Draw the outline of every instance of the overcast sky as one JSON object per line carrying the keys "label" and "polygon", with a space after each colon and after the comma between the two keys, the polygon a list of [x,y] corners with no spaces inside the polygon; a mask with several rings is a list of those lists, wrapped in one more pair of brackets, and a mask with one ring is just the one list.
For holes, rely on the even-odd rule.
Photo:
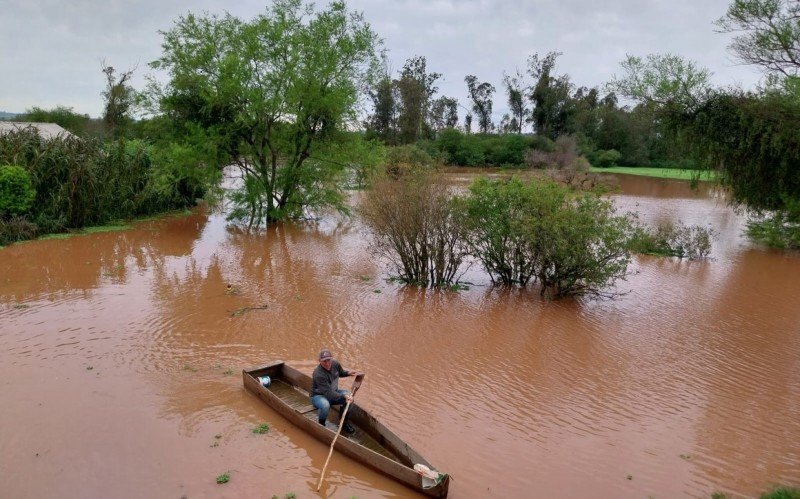
{"label": "overcast sky", "polygon": [[[760,74],[751,67],[739,65],[726,49],[731,37],[715,32],[712,22],[724,14],[731,0],[476,0],[350,0],[347,5],[363,14],[384,42],[394,71],[398,71],[409,56],[426,55],[429,71],[441,72],[440,93],[458,98],[461,104],[467,106],[465,75],[474,73],[480,81],[491,81],[499,90],[494,96],[495,122],[507,109],[506,98],[501,88],[502,73],[524,70],[528,55],[556,50],[563,53],[557,64],[557,72],[570,74],[573,84],[590,87],[602,85],[620,70],[619,63],[628,54],[672,53],[688,58],[711,70],[714,85],[754,88]],[[21,112],[34,106],[46,108],[64,105],[97,118],[101,114],[104,82],[100,60],[121,70],[138,67],[132,84],[138,89],[143,88],[143,76],[151,70],[146,64],[160,56],[161,30],[168,30],[179,16],[190,11],[220,13],[224,11],[248,20],[265,8],[264,1],[178,0],[151,0],[133,1],[111,0],[0,0],[0,111]]]}

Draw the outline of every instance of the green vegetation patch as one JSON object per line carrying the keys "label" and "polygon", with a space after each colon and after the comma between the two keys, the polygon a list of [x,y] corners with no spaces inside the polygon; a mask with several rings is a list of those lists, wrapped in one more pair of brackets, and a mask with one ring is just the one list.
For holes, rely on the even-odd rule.
{"label": "green vegetation patch", "polygon": [[252,433],[257,434],[264,434],[268,432],[270,427],[268,423],[262,423],[252,429]]}
{"label": "green vegetation patch", "polygon": [[228,471],[216,477],[216,483],[219,484],[223,484],[229,482],[230,478],[230,472]]}
{"label": "green vegetation patch", "polygon": [[604,173],[625,174],[661,178],[685,180],[698,180],[711,181],[716,180],[717,176],[715,172],[704,170],[698,170],[670,168],[636,167],[617,167],[603,168],[593,167],[589,170],[594,173]]}
{"label": "green vegetation patch", "polygon": [[[800,489],[792,487],[779,486],[771,490],[760,495],[760,499],[800,499]],[[729,499],[730,496],[722,492],[713,492],[710,499]]]}
{"label": "green vegetation patch", "polygon": [[78,236],[89,234],[111,232],[125,230],[132,228],[132,225],[115,223],[116,224],[99,226],[88,227],[78,230],[74,230],[69,232],[48,234],[39,238],[39,240],[63,240]]}
{"label": "green vegetation patch", "polygon": [[760,496],[761,499],[800,499],[800,489],[792,487],[778,487],[765,493]]}
{"label": "green vegetation patch", "polygon": [[132,228],[132,225],[126,224],[112,224],[114,225],[109,225],[90,227],[83,229],[82,233],[87,234],[100,233],[117,231],[126,230]]}

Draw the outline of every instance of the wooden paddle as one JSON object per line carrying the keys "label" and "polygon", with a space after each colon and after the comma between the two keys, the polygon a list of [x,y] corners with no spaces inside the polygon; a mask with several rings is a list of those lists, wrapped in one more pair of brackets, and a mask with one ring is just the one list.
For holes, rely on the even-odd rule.
{"label": "wooden paddle", "polygon": [[335,444],[342,430],[345,421],[345,417],[348,411],[354,397],[361,385],[364,377],[364,373],[360,373],[356,375],[351,388],[351,399],[346,403],[345,408],[341,415],[339,427],[329,449],[329,453],[321,473],[320,479],[316,491],[319,491],[323,482],[327,467],[330,461]]}

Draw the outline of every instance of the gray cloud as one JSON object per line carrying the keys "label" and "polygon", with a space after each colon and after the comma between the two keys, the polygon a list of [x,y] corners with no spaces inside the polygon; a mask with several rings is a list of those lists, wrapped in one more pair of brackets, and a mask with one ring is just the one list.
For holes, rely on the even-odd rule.
{"label": "gray cloud", "polygon": [[[756,70],[735,64],[726,50],[729,37],[714,32],[712,22],[725,13],[730,0],[610,0],[602,3],[580,0],[352,0],[349,5],[363,14],[384,41],[394,70],[400,69],[406,59],[415,55],[427,56],[429,69],[443,74],[439,92],[456,97],[466,106],[465,74],[473,74],[499,88],[495,98],[495,118],[505,111],[505,98],[500,87],[502,73],[524,68],[528,55],[555,50],[563,52],[557,71],[569,74],[576,85],[600,86],[616,72],[625,54],[672,53],[692,59],[714,72],[713,83],[722,86],[738,84],[750,89],[759,78]],[[19,112],[34,106],[66,105],[98,117],[102,106],[103,75],[100,71],[100,59],[122,70],[138,66],[134,86],[142,87],[148,63],[159,56],[161,39],[157,31],[169,29],[175,19],[189,11],[220,13],[225,10],[247,19],[262,11],[266,4],[252,1],[231,3],[217,0],[151,0],[128,2],[119,0],[62,2],[53,0],[0,1],[0,110]]]}

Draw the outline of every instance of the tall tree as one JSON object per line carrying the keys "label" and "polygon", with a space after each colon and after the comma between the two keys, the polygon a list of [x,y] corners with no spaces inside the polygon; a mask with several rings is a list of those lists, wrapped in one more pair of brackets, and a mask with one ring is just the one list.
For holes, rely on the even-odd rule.
{"label": "tall tree", "polygon": [[397,87],[394,82],[387,73],[384,73],[370,91],[369,94],[373,104],[374,110],[366,126],[379,138],[386,143],[391,144],[395,144],[397,139],[397,122],[398,102]]}
{"label": "tall tree", "polygon": [[131,121],[129,114],[134,103],[135,93],[129,82],[133,75],[135,68],[118,74],[113,66],[106,65],[105,61],[101,61],[102,71],[106,77],[106,87],[102,94],[105,100],[103,120],[111,134],[115,137],[123,135],[127,124]]}
{"label": "tall tree", "polygon": [[509,127],[513,132],[521,134],[524,124],[528,121],[530,112],[526,104],[526,95],[529,91],[529,85],[525,82],[524,77],[518,70],[514,76],[504,75],[503,82],[507,93],[509,109],[511,113],[509,123]]}
{"label": "tall tree", "polygon": [[465,79],[472,104],[472,110],[477,115],[479,129],[481,133],[487,133],[492,130],[493,124],[491,119],[492,109],[492,96],[496,90],[494,86],[487,82],[479,83],[474,75],[467,75]]}
{"label": "tall tree", "polygon": [[445,128],[452,128],[456,126],[458,121],[458,116],[457,109],[458,103],[456,99],[443,96],[431,102],[430,121],[433,130],[437,132]]}
{"label": "tall tree", "polygon": [[441,74],[427,71],[427,62],[425,56],[417,56],[407,60],[396,83],[400,95],[399,130],[401,142],[406,143],[412,143],[426,136],[430,126],[429,117],[432,98],[438,90],[434,83],[441,77]]}
{"label": "tall tree", "polygon": [[300,0],[276,0],[266,11],[250,21],[244,21],[227,14],[223,16],[189,14],[178,19],[172,29],[163,33],[163,55],[151,66],[168,72],[169,80],[161,102],[166,113],[178,113],[196,126],[212,131],[222,145],[230,145],[243,175],[243,188],[234,199],[236,208],[231,215],[248,220],[250,225],[274,221],[302,214],[305,208],[323,206],[344,207],[341,188],[342,162],[329,160],[347,123],[355,121],[358,92],[378,63],[375,53],[377,38],[361,14],[350,12],[342,1],[334,1],[321,11],[305,7]]}
{"label": "tall tree", "polygon": [[560,134],[565,132],[566,114],[569,108],[570,95],[572,88],[568,75],[555,76],[554,72],[556,60],[562,53],[556,52],[550,52],[540,59],[538,54],[531,55],[528,60],[528,72],[535,82],[530,97],[533,108],[531,114],[536,134],[545,136],[554,140]]}
{"label": "tall tree", "polygon": [[398,126],[399,142],[405,144],[414,143],[421,137],[424,125],[423,114],[424,89],[421,83],[412,77],[407,75],[402,75],[399,79],[395,81],[399,99]]}

